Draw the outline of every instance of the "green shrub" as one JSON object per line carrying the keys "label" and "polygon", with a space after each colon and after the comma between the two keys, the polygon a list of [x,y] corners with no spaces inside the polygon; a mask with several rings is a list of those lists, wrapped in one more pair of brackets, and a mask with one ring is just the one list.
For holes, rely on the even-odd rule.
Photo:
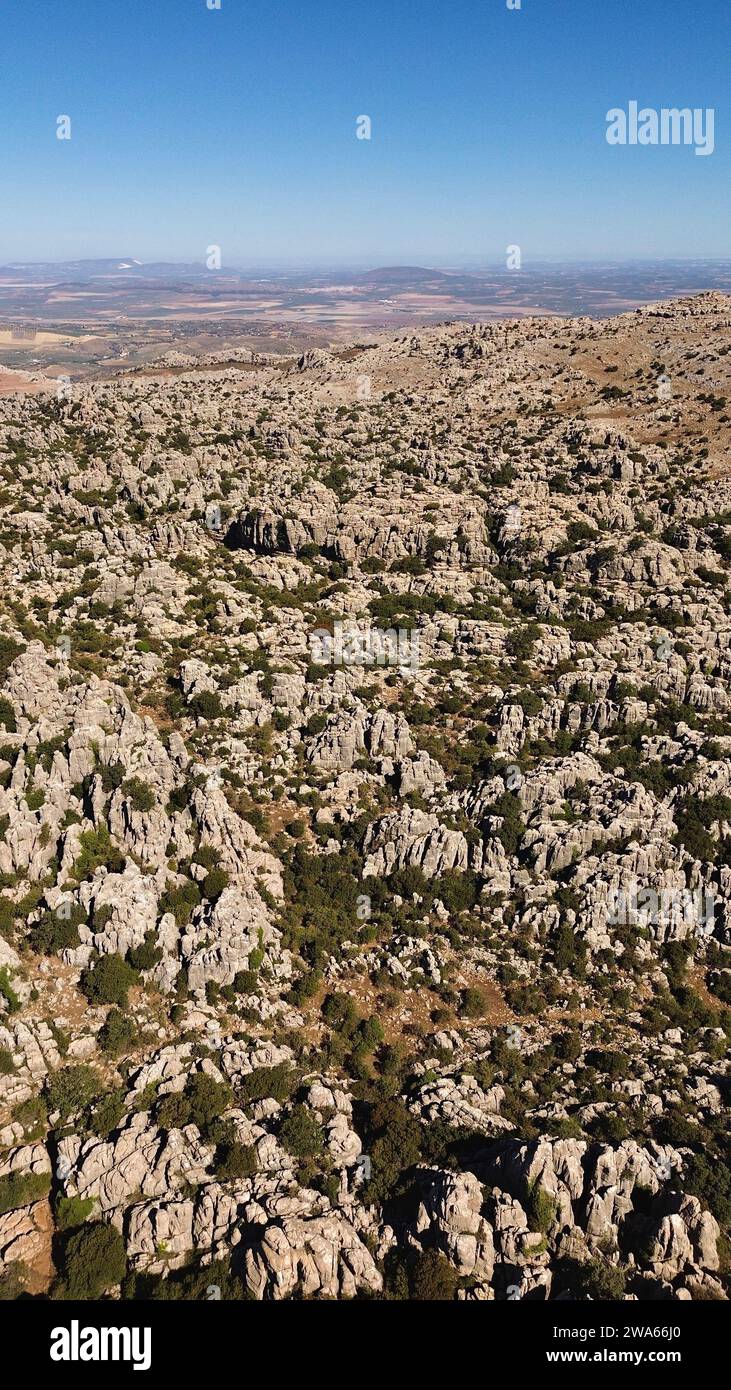
{"label": "green shrub", "polygon": [[14,660],[25,650],[24,645],[20,644],[10,637],[4,634],[0,634],[0,682],[4,682],[7,676],[10,667]]}
{"label": "green shrub", "polygon": [[318,967],[328,955],[336,951],[341,940],[352,935],[353,924],[357,919],[358,897],[362,893],[361,864],[353,851],[324,855],[313,853],[300,842],[296,847],[284,875],[287,907],[284,922],[292,939],[311,966]]}
{"label": "green shrub", "polygon": [[578,1278],[578,1291],[583,1297],[601,1301],[619,1301],[623,1299],[626,1288],[626,1274],[624,1270],[608,1264],[596,1257],[580,1267]]}
{"label": "green shrub", "polygon": [[67,1239],[63,1253],[63,1291],[69,1299],[95,1299],[111,1288],[120,1284],[126,1273],[126,1259],[124,1242],[120,1234],[112,1227],[105,1224],[96,1223],[76,1231]]}
{"label": "green shrub", "polygon": [[89,1119],[90,1129],[99,1137],[104,1138],[118,1128],[126,1113],[125,1099],[127,1094],[124,1086],[103,1094],[94,1106]]}
{"label": "green shrub", "polygon": [[698,1197],[704,1206],[707,1206],[720,1223],[727,1226],[731,1221],[731,1169],[727,1163],[719,1158],[711,1158],[704,1154],[693,1153],[684,1161],[684,1190]]}
{"label": "green shrub", "polygon": [[434,881],[434,889],[436,896],[440,898],[449,912],[456,913],[473,908],[479,896],[479,881],[476,874],[472,870],[461,871],[452,869],[446,871]]}
{"label": "green shrub", "polygon": [[111,793],[123,785],[125,771],[124,764],[119,760],[99,767],[99,772],[104,792]]}
{"label": "green shrub", "polygon": [[153,810],[157,803],[155,794],[150,786],[143,780],[137,777],[132,777],[122,782],[122,791],[126,798],[130,800],[135,810],[142,812],[148,812]]}
{"label": "green shrub", "polygon": [[323,1137],[322,1128],[312,1112],[305,1105],[295,1105],[280,1127],[279,1138],[287,1150],[296,1157],[302,1159],[310,1158],[321,1152],[323,1147]]}
{"label": "green shrub", "polygon": [[5,1265],[0,1272],[0,1301],[14,1302],[27,1293],[30,1277],[30,1272],[27,1267],[22,1261],[14,1260]]}
{"label": "green shrub", "polygon": [[137,1032],[134,1019],[116,1007],[110,1011],[98,1035],[99,1043],[102,1051],[109,1055],[115,1055],[124,1050],[129,1048],[134,1044]]}
{"label": "green shrub", "polygon": [[20,1001],[10,982],[8,966],[0,969],[0,994],[6,1001],[8,1008],[8,1013],[12,1015],[20,1010]]}
{"label": "green shrub", "polygon": [[237,1097],[243,1106],[263,1099],[272,1098],[282,1103],[289,1099],[299,1083],[300,1074],[285,1062],[272,1067],[263,1067],[257,1068],[237,1081]]}
{"label": "green shrub", "polygon": [[467,1018],[473,1019],[484,1017],[487,1007],[487,997],[483,989],[473,987],[469,987],[463,991],[462,998],[462,1011]]}
{"label": "green shrub", "polygon": [[127,959],[132,968],[136,971],[151,970],[159,963],[163,955],[163,951],[157,944],[157,939],[154,931],[150,931],[146,935],[143,943],[139,946],[130,949],[127,954]]}
{"label": "green shrub", "polygon": [[214,691],[203,691],[195,695],[189,704],[190,711],[198,718],[209,720],[218,718],[224,712],[220,696]]}
{"label": "green shrub", "polygon": [[[255,973],[259,971],[263,962],[265,953],[263,942],[263,930],[259,927],[258,934],[258,945],[250,952],[247,963],[248,970]],[[260,886],[260,895],[263,892]]]}
{"label": "green shrub", "polygon": [[221,855],[220,850],[211,845],[200,845],[196,851],[194,857],[195,862],[201,866],[208,869],[212,869],[219,866]]}
{"label": "green shrub", "polygon": [[487,814],[491,816],[500,817],[502,821],[500,828],[495,832],[503,846],[507,855],[512,856],[516,855],[526,829],[522,816],[522,808],[518,797],[512,792],[506,791],[497,801],[487,808]]}
{"label": "green shrub", "polygon": [[556,1218],[557,1212],[557,1204],[554,1198],[549,1194],[535,1181],[529,1185],[526,1208],[528,1217],[529,1230],[546,1234]]}
{"label": "green shrub", "polygon": [[93,1004],[115,1004],[126,1007],[128,990],[137,980],[136,972],[118,953],[103,956],[82,974],[80,986],[89,1001]]}
{"label": "green shrub", "polygon": [[505,647],[507,655],[519,661],[524,660],[529,657],[538,638],[541,634],[541,630],[537,624],[532,627],[526,626],[514,629],[506,638]]}
{"label": "green shrub", "polygon": [[47,1124],[47,1110],[45,1102],[41,1096],[35,1095],[17,1105],[12,1112],[12,1120],[21,1125],[24,1131],[24,1142],[35,1142],[45,1135]]}
{"label": "green shrub", "polygon": [[456,1292],[458,1279],[457,1272],[443,1254],[433,1249],[418,1253],[414,1261],[409,1280],[411,1298],[418,1301],[453,1301]]}
{"label": "green shrub", "polygon": [[359,1045],[369,1053],[382,1044],[384,1040],[383,1028],[380,1020],[375,1014],[359,1025]]}
{"label": "green shrub", "polygon": [[67,1197],[58,1198],[55,1209],[55,1217],[57,1229],[63,1231],[83,1225],[93,1210],[96,1203],[96,1197],[82,1198],[77,1196]]}
{"label": "green shrub", "polygon": [[371,1176],[364,1195],[366,1201],[382,1202],[395,1193],[403,1183],[404,1174],[419,1161],[421,1154],[422,1134],[420,1125],[399,1099],[388,1099],[376,1103],[373,1107],[368,1121],[367,1147],[371,1157]]}
{"label": "green shrub", "polygon": [[233,1303],[253,1300],[253,1296],[237,1276],[232,1275],[227,1263],[220,1259],[203,1268],[197,1266],[171,1271],[164,1276],[137,1275],[125,1281],[122,1297],[158,1301],[181,1301],[202,1303],[211,1298],[211,1286],[219,1288],[222,1301]]}
{"label": "green shrub", "polygon": [[161,896],[160,901],[160,907],[161,913],[172,913],[178,926],[184,926],[190,919],[194,910],[201,903],[201,894],[197,884],[192,880],[185,880],[183,884],[177,885],[171,882]]}
{"label": "green shrub", "polygon": [[[0,896],[0,935],[7,941],[12,943],[15,934],[16,908],[16,904],[10,899],[4,896]],[[4,820],[9,819],[5,816]]]}
{"label": "green shrub", "polygon": [[603,1143],[616,1146],[629,1136],[630,1132],[626,1122],[620,1114],[603,1112],[594,1118],[589,1127],[592,1137]]}
{"label": "green shrub", "polygon": [[206,1134],[211,1125],[232,1103],[232,1091],[225,1082],[218,1082],[206,1073],[196,1072],[188,1077],[184,1090],[165,1096],[158,1105],[156,1115],[157,1122],[163,1129],[182,1128],[188,1124],[195,1124],[202,1134]]}
{"label": "green shrub", "polygon": [[568,524],[567,529],[567,540],[574,544],[586,540],[593,540],[597,539],[597,531],[590,525],[582,521],[573,521]]}
{"label": "green shrub", "polygon": [[354,1000],[347,994],[333,993],[327,995],[323,1001],[321,1012],[323,1020],[335,1031],[343,1037],[348,1038],[352,1037],[360,1021],[360,1015]]}
{"label": "green shrub", "polygon": [[13,733],[17,732],[17,728],[15,712],[13,706],[5,696],[0,696],[0,726],[9,732]]}
{"label": "green shrub", "polygon": [[125,861],[123,856],[113,843],[106,826],[100,825],[97,829],[82,832],[79,838],[80,853],[72,868],[72,876],[79,881],[91,876],[101,867],[105,867],[111,872],[122,872]]}
{"label": "green shrub", "polygon": [[88,1065],[71,1065],[51,1074],[46,1078],[44,1090],[49,1112],[59,1111],[64,1119],[84,1108],[99,1093],[100,1081],[96,1071]]}
{"label": "green shrub", "polygon": [[203,883],[203,895],[207,900],[215,901],[221,894],[229,882],[229,875],[222,868],[213,868],[208,873]]}
{"label": "green shrub", "polygon": [[581,980],[586,976],[586,964],[587,950],[585,942],[578,936],[568,923],[564,922],[560,924],[554,939],[554,956],[556,968],[561,973],[567,971],[575,978]]}
{"label": "green shrub", "polygon": [[40,920],[31,930],[28,937],[29,944],[34,952],[45,955],[58,954],[65,949],[72,949],[79,944],[78,926],[87,920],[87,915],[81,906],[74,905],[71,909],[68,917],[60,916],[57,911],[46,912]]}
{"label": "green shrub", "polygon": [[626,1077],[629,1071],[629,1059],[625,1054],[602,1048],[596,1048],[587,1050],[585,1059],[586,1065],[606,1074],[613,1079],[618,1079]]}
{"label": "green shrub", "polygon": [[258,1170],[258,1161],[255,1148],[236,1141],[220,1146],[216,1153],[215,1169],[217,1178],[221,1181],[243,1179],[253,1177]]}
{"label": "green shrub", "polygon": [[8,1211],[31,1204],[46,1196],[50,1189],[50,1175],[44,1174],[14,1172],[0,1178],[0,1215]]}
{"label": "green shrub", "polygon": [[236,994],[250,994],[256,992],[259,983],[257,973],[251,970],[237,971],[233,981],[233,989]]}

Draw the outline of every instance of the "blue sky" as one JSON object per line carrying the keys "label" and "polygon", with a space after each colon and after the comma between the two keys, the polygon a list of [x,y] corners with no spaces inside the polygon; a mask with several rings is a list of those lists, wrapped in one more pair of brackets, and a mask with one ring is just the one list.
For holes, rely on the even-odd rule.
{"label": "blue sky", "polygon": [[[731,205],[728,111],[731,5],[728,0],[523,0],[519,11],[498,0],[221,0],[221,10],[208,10],[206,0],[3,0],[3,75],[0,84],[0,261],[115,255],[204,260],[207,245],[219,244],[225,265],[266,262],[457,264],[467,258],[503,259],[506,244],[520,244],[524,260],[728,255]],[[612,148],[605,142],[606,112],[635,98],[644,106],[715,107],[716,151],[704,159],[686,147]],[[356,117],[372,119],[372,140],[356,140]],[[56,139],[57,116],[71,116],[71,141]]]}

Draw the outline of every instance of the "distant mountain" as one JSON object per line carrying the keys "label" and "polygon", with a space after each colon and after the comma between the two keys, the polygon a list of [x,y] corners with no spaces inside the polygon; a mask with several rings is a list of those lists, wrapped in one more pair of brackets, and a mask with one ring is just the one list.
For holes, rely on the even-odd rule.
{"label": "distant mountain", "polygon": [[355,284],[387,284],[400,287],[428,282],[432,283],[436,280],[448,281],[452,278],[449,273],[420,266],[391,266],[377,268],[352,277],[351,282]]}

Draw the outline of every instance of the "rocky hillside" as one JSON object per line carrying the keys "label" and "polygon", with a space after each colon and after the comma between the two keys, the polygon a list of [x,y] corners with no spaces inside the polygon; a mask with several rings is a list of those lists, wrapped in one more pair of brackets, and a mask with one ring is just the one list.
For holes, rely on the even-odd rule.
{"label": "rocky hillside", "polygon": [[0,1282],[3,1296],[232,1298],[726,1298],[731,1183],[722,1159],[731,910],[731,413],[731,298],[709,294],[612,318],[447,325],[344,349],[202,369],[178,364],[93,385],[0,399]]}

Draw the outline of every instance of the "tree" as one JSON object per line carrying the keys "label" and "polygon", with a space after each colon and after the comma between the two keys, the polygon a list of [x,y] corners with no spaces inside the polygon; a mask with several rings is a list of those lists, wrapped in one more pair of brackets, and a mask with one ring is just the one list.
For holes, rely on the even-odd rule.
{"label": "tree", "polygon": [[160,898],[160,907],[161,913],[172,913],[178,926],[182,926],[189,921],[195,908],[199,905],[201,898],[201,891],[193,880],[187,879],[179,886],[171,880]]}
{"label": "tree", "polygon": [[594,1118],[590,1125],[591,1135],[602,1142],[616,1146],[629,1136],[630,1132],[626,1123],[620,1114],[609,1112],[602,1112]]}
{"label": "tree", "polygon": [[101,957],[96,963],[83,973],[81,980],[81,989],[92,1004],[115,1004],[126,1007],[128,990],[137,980],[136,972],[119,954],[109,954]]}
{"label": "tree", "polygon": [[352,1037],[360,1020],[359,1012],[355,1003],[351,996],[340,993],[330,993],[324,999],[321,1010],[323,1019],[334,1031],[346,1038]]}
{"label": "tree", "polygon": [[366,1200],[382,1202],[395,1193],[401,1182],[403,1174],[418,1162],[421,1154],[422,1137],[420,1125],[399,1099],[388,1099],[375,1104],[370,1115],[368,1142],[371,1159],[371,1177],[366,1190]]}
{"label": "tree", "polygon": [[561,1060],[576,1061],[581,1054],[582,1049],[581,1034],[577,1031],[568,1031],[559,1034],[556,1038],[555,1043],[555,1048],[556,1056]]}
{"label": "tree", "polygon": [[133,1018],[119,1009],[114,1007],[110,1012],[99,1034],[99,1043],[103,1051],[110,1055],[114,1055],[131,1046],[134,1042],[136,1034],[136,1028]]}
{"label": "tree", "polygon": [[505,647],[507,654],[517,660],[523,660],[530,656],[537,639],[542,629],[536,626],[535,630],[527,626],[515,629],[506,637]]}
{"label": "tree", "polygon": [[562,922],[559,926],[555,936],[554,955],[556,968],[560,973],[568,972],[575,978],[580,980],[586,977],[586,960],[587,950],[585,942],[576,933],[567,922]]}
{"label": "tree", "polygon": [[294,1156],[300,1159],[310,1158],[321,1152],[323,1145],[323,1136],[321,1127],[312,1112],[305,1105],[296,1104],[280,1126],[279,1138],[287,1150]]}
{"label": "tree", "polygon": [[28,938],[30,946],[36,953],[45,955],[56,954],[67,948],[73,948],[79,945],[78,925],[87,920],[87,913],[76,905],[71,908],[68,918],[59,916],[57,912],[47,912],[31,930]]}
{"label": "tree", "polygon": [[8,1013],[13,1014],[18,1012],[21,1006],[19,998],[12,986],[10,979],[8,967],[3,967],[0,971],[0,995],[5,999]]}
{"label": "tree", "polygon": [[496,832],[496,837],[500,840],[507,855],[513,856],[517,853],[526,830],[525,824],[522,818],[522,807],[519,799],[512,791],[506,791],[495,803],[488,808],[488,814],[493,816],[502,818],[502,825]]}
{"label": "tree", "polygon": [[214,901],[218,898],[229,883],[229,876],[227,872],[221,868],[215,867],[208,872],[203,882],[203,896],[210,901]]}
{"label": "tree", "polygon": [[100,1091],[100,1080],[95,1070],[87,1065],[73,1065],[65,1067],[45,1079],[45,1094],[49,1112],[59,1111],[63,1120],[85,1107]]}
{"label": "tree", "polygon": [[456,913],[473,908],[479,896],[479,884],[476,874],[470,870],[461,871],[454,869],[448,869],[435,881],[435,890],[437,895],[444,903],[449,912]]}
{"label": "tree", "polygon": [[383,1042],[384,1038],[384,1034],[382,1025],[377,1015],[372,1015],[367,1020],[363,1020],[359,1027],[360,1040],[360,1044],[366,1052],[371,1052]]}
{"label": "tree", "polygon": [[243,1106],[263,1099],[271,1098],[283,1104],[292,1095],[300,1080],[300,1073],[284,1062],[271,1067],[258,1067],[240,1078],[237,1084],[237,1098]]}
{"label": "tree", "polygon": [[258,985],[258,975],[252,970],[237,971],[231,984],[235,994],[251,994],[256,992]]}
{"label": "tree", "polygon": [[578,1291],[581,1297],[607,1301],[617,1301],[623,1298],[626,1286],[626,1274],[624,1270],[608,1264],[596,1257],[580,1267],[578,1278]]}
{"label": "tree", "polygon": [[9,670],[10,666],[18,655],[25,649],[23,645],[15,641],[15,639],[4,634],[0,634],[0,681],[4,682]]}
{"label": "tree", "polygon": [[162,958],[164,952],[157,944],[157,939],[154,931],[150,931],[146,935],[142,944],[129,950],[127,957],[129,963],[135,971],[152,970]]}
{"label": "tree", "polygon": [[164,1129],[181,1128],[188,1124],[195,1124],[203,1135],[211,1125],[231,1104],[232,1094],[229,1086],[224,1082],[218,1082],[205,1072],[196,1072],[189,1076],[184,1090],[164,1097],[157,1108],[157,1122]]}
{"label": "tree", "polygon": [[140,1274],[128,1278],[123,1288],[123,1298],[159,1301],[187,1301],[200,1303],[211,1299],[211,1289],[217,1290],[222,1301],[231,1302],[249,1301],[254,1298],[240,1278],[232,1274],[227,1262],[217,1261],[203,1268],[199,1266],[171,1271],[164,1276],[158,1275]]}
{"label": "tree", "polygon": [[417,1255],[410,1276],[410,1290],[412,1299],[419,1301],[453,1301],[456,1290],[458,1277],[456,1272],[444,1255],[432,1248]]}
{"label": "tree", "polygon": [[4,728],[7,732],[15,733],[17,730],[16,719],[13,706],[5,696],[0,697],[0,727]]}
{"label": "tree", "polygon": [[93,1132],[104,1138],[118,1127],[125,1113],[125,1100],[126,1092],[122,1086],[105,1094],[94,1107],[90,1122]]}
{"label": "tree", "polygon": [[131,777],[123,782],[122,791],[126,798],[130,800],[134,809],[141,812],[148,812],[154,809],[156,802],[156,797],[154,792],[147,782],[138,777]]}
{"label": "tree", "polygon": [[63,1255],[63,1289],[66,1296],[72,1299],[96,1299],[109,1289],[121,1283],[126,1274],[126,1258],[124,1241],[119,1233],[112,1227],[105,1224],[96,1223],[74,1232],[67,1240]]}
{"label": "tree", "polygon": [[95,829],[82,832],[79,837],[80,853],[72,868],[73,877],[80,881],[93,875],[99,867],[106,866],[110,872],[123,872],[125,861],[123,856],[112,841],[107,827],[102,824]]}
{"label": "tree", "polygon": [[[593,540],[597,538],[597,533],[595,529],[587,523],[582,521],[571,521],[567,527],[567,540],[572,543],[577,543],[583,540]],[[616,392],[618,388],[611,388],[611,392]]]}
{"label": "tree", "polygon": [[206,720],[214,719],[220,716],[223,709],[220,697],[215,691],[201,691],[192,698],[189,707],[192,713],[198,718]]}
{"label": "tree", "polygon": [[235,1141],[229,1144],[224,1144],[217,1150],[215,1167],[217,1179],[223,1181],[253,1177],[258,1170],[258,1161],[256,1151],[254,1147]]}
{"label": "tree", "polygon": [[26,1265],[21,1261],[16,1260],[9,1263],[0,1271],[0,1301],[15,1301],[26,1293],[30,1276],[30,1272]]}
{"label": "tree", "polygon": [[719,1158],[710,1158],[704,1154],[692,1153],[685,1161],[684,1168],[685,1174],[684,1189],[698,1197],[711,1211],[722,1224],[727,1225],[731,1222],[731,1170],[728,1164]]}

